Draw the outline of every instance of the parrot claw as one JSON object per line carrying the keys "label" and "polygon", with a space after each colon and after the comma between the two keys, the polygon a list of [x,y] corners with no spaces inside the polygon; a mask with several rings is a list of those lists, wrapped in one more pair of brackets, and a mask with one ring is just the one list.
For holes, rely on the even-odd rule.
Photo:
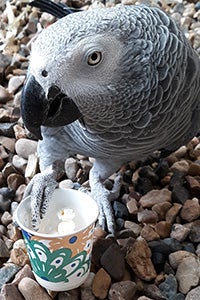
{"label": "parrot claw", "polygon": [[52,166],[50,166],[42,172],[38,174],[35,175],[28,185],[25,191],[23,199],[29,196],[31,197],[31,221],[33,229],[37,231],[39,228],[40,223],[42,219],[46,213],[48,208],[49,200],[51,197],[57,185],[56,178],[57,174],[56,170],[54,170]]}

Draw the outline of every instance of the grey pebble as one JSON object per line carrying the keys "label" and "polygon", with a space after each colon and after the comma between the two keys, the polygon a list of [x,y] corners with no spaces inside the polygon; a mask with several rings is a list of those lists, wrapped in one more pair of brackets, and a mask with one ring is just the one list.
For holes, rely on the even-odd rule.
{"label": "grey pebble", "polygon": [[0,287],[1,289],[3,285],[11,280],[14,276],[20,269],[20,267],[12,263],[9,263],[4,266],[0,268]]}

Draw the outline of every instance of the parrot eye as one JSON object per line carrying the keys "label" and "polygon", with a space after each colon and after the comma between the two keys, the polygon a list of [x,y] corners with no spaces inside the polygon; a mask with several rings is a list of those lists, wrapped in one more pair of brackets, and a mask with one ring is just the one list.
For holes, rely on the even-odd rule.
{"label": "parrot eye", "polygon": [[102,57],[102,53],[97,51],[96,51],[92,53],[88,56],[88,65],[94,66],[95,65],[96,65],[101,61]]}
{"label": "parrot eye", "polygon": [[48,72],[46,70],[42,70],[41,74],[43,77],[47,77],[48,76]]}

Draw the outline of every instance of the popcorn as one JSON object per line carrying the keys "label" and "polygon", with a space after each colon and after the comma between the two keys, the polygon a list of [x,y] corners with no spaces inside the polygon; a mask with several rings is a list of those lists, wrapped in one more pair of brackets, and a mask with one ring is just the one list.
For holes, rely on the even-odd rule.
{"label": "popcorn", "polygon": [[73,220],[75,216],[75,213],[73,209],[67,208],[63,208],[65,209],[61,209],[57,214],[58,218],[62,221],[58,224],[58,229],[57,229],[59,234],[66,234],[75,230],[75,222]]}

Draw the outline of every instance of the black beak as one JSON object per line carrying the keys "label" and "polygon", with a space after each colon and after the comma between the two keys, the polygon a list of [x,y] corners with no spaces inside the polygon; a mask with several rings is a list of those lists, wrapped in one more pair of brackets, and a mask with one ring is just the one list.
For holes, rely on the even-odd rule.
{"label": "black beak", "polygon": [[25,125],[30,132],[34,134],[37,138],[42,139],[41,130],[40,125],[46,126],[53,127],[63,126],[71,123],[78,119],[82,116],[78,108],[72,99],[63,94],[58,87],[54,85],[50,87],[48,93],[47,98],[43,89],[39,83],[35,80],[34,76],[29,76],[24,86],[22,91],[21,102],[21,108],[22,118]]}

